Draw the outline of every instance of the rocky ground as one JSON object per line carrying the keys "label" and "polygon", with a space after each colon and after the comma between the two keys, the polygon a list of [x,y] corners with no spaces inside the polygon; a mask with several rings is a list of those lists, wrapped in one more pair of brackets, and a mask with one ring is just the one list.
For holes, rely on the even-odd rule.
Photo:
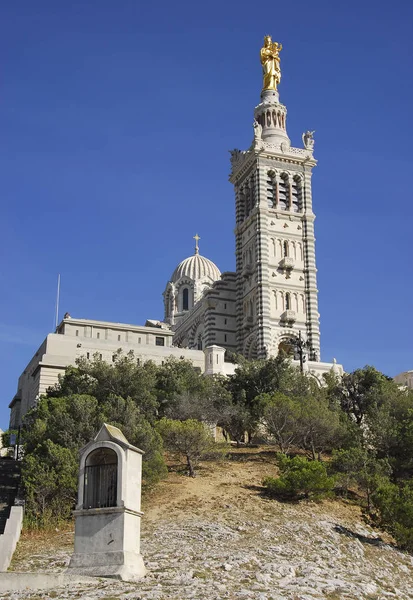
{"label": "rocky ground", "polygon": [[[273,452],[259,450],[251,451],[242,450],[234,453],[233,460],[216,464],[204,463],[195,480],[174,472],[145,501],[142,534],[142,553],[149,573],[138,585],[98,579],[94,585],[79,585],[45,592],[37,591],[11,592],[0,596],[12,600],[55,598],[95,600],[99,599],[162,600],[204,600],[233,599],[275,600],[352,599],[385,600],[393,598],[399,600],[413,599],[413,557],[395,550],[390,540],[364,523],[358,507],[343,501],[325,501],[319,504],[309,502],[294,504],[279,503],[262,495],[261,481],[263,477],[275,472]],[[32,571],[57,572],[65,569],[73,547],[73,531],[65,531],[47,535],[24,534],[19,545],[11,568],[17,571]]]}

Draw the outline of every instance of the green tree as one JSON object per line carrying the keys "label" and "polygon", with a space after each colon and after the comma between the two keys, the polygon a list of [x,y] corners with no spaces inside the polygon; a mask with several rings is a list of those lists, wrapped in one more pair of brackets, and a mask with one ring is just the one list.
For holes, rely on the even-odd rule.
{"label": "green tree", "polygon": [[225,386],[224,379],[222,376],[207,377],[202,376],[200,383],[196,389],[182,389],[174,396],[173,401],[163,406],[164,416],[177,420],[182,420],[193,419],[212,424],[217,423],[221,420],[226,408],[231,402],[231,396]]}
{"label": "green tree", "polygon": [[372,495],[372,501],[377,511],[377,518],[379,525],[391,533],[402,548],[411,552],[413,551],[413,485],[412,481],[405,481],[399,485],[383,480]]}
{"label": "green tree", "polygon": [[352,416],[360,426],[371,407],[376,405],[378,399],[381,395],[384,385],[389,379],[370,365],[350,373],[345,373],[337,383],[330,388],[330,399],[334,398],[339,402],[343,411]]}
{"label": "green tree", "polygon": [[155,364],[149,361],[141,365],[132,351],[126,354],[119,350],[114,356],[114,362],[108,363],[100,359],[98,354],[94,355],[93,360],[88,360],[83,357],[77,360],[77,366],[68,368],[64,376],[59,378],[59,383],[48,391],[47,395],[57,397],[85,394],[95,397],[100,405],[110,397],[132,398],[143,415],[151,422],[155,420],[159,406],[156,394],[156,378],[157,368]]}
{"label": "green tree", "polygon": [[234,375],[228,378],[227,383],[227,389],[231,393],[233,405],[241,405],[250,415],[247,432],[250,440],[261,418],[262,407],[260,403],[257,399],[261,394],[268,394],[291,387],[291,382],[296,381],[297,375],[297,369],[292,367],[288,358],[283,355],[280,355],[275,358],[270,358],[267,360],[259,360],[247,361],[244,359],[236,369]]}
{"label": "green tree", "polygon": [[334,485],[334,478],[327,475],[326,466],[322,463],[318,461],[310,461],[306,458],[297,456],[292,459],[284,455],[280,455],[278,462],[280,473],[279,478],[268,477],[264,479],[263,484],[271,495],[290,500],[294,499],[309,498],[319,499],[331,493]]}
{"label": "green tree", "polygon": [[24,440],[26,454],[34,451],[39,443],[48,440],[68,449],[77,451],[92,439],[100,427],[101,423],[99,416],[98,403],[97,399],[92,396],[85,394],[81,395],[76,394],[66,397],[42,397],[36,407],[28,413],[25,422]]}
{"label": "green tree", "polygon": [[213,450],[215,443],[211,433],[203,423],[192,419],[185,421],[180,421],[164,418],[162,418],[156,426],[163,439],[165,447],[168,451],[179,456],[185,457],[187,464],[190,476],[195,478],[195,466],[202,457]]}
{"label": "green tree", "polygon": [[236,442],[238,448],[245,440],[245,436],[246,432],[251,431],[255,428],[255,421],[250,412],[244,404],[236,404],[230,403],[221,408],[218,425],[222,427],[226,438],[228,437]]}
{"label": "green tree", "polygon": [[360,446],[348,449],[334,450],[332,454],[332,459],[330,463],[330,469],[332,473],[336,475],[336,483],[346,494],[351,486],[357,486],[365,493],[367,502],[367,509],[371,511],[371,496],[373,492],[381,482],[391,474],[391,469],[387,460],[378,460],[372,451]]}
{"label": "green tree", "polygon": [[169,415],[180,410],[179,406],[183,397],[191,397],[199,399],[203,399],[207,394],[208,378],[204,377],[199,369],[194,368],[193,364],[188,360],[169,357],[162,366],[157,367],[156,376],[156,387],[155,391],[157,398],[159,409],[159,416],[164,416],[168,413]]}
{"label": "green tree", "polygon": [[300,398],[300,413],[297,424],[298,433],[297,440],[300,447],[311,454],[312,459],[315,460],[323,451],[330,451],[335,447],[340,447],[345,434],[345,430],[338,411],[330,408],[329,404],[320,393],[319,398],[315,397]]}
{"label": "green tree", "polygon": [[392,382],[386,382],[378,399],[375,406],[371,407],[366,417],[365,436],[369,445],[375,449],[379,458],[388,458],[393,468],[395,478],[409,477],[413,476],[413,394],[411,390],[400,389]]}
{"label": "green tree", "polygon": [[25,515],[26,519],[29,523],[44,526],[54,521],[69,518],[76,500],[78,473],[78,460],[76,451],[61,446],[48,439],[37,445],[33,452],[24,456],[22,467],[22,478],[26,500]]}
{"label": "green tree", "polygon": [[300,403],[296,399],[291,398],[280,392],[275,392],[272,394],[263,394],[257,398],[262,408],[263,421],[263,425],[268,434],[270,440],[275,442],[278,446],[281,453],[286,454],[290,449],[298,440],[300,431],[298,426],[301,409]]}

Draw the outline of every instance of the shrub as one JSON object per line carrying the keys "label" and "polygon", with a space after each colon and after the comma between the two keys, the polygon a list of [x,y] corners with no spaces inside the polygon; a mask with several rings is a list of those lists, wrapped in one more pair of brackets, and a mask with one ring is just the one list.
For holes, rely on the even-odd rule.
{"label": "shrub", "polygon": [[383,480],[381,484],[372,495],[372,502],[377,511],[377,516],[379,524],[393,535],[400,547],[411,552],[413,549],[413,486],[412,482],[405,482],[400,486],[392,483],[388,480]]}
{"label": "shrub", "polygon": [[33,452],[25,456],[22,465],[22,477],[26,500],[25,521],[33,526],[46,527],[70,517],[75,503],[77,493],[78,469],[77,453],[72,450],[63,447],[50,440],[46,440],[37,446]]}
{"label": "shrub", "polygon": [[386,459],[377,459],[374,453],[361,447],[354,447],[347,450],[334,450],[332,454],[332,459],[329,466],[330,470],[336,477],[336,485],[338,490],[342,490],[346,496],[349,488],[356,485],[366,494],[367,504],[368,511],[371,509],[371,497],[372,491],[378,487],[383,479],[388,477],[391,473],[391,467]]}
{"label": "shrub", "polygon": [[[0,434],[1,441],[4,448],[8,448],[11,445],[10,442],[11,435],[15,435],[16,441],[18,436],[18,431],[16,430],[11,430],[9,429]],[[1,443],[0,446],[1,448]]]}
{"label": "shrub", "polygon": [[268,477],[264,479],[263,484],[271,495],[288,500],[307,498],[319,499],[331,493],[334,485],[334,478],[328,476],[325,465],[318,461],[310,461],[306,458],[300,457],[289,458],[285,456],[279,456],[278,463],[281,474],[279,478]]}

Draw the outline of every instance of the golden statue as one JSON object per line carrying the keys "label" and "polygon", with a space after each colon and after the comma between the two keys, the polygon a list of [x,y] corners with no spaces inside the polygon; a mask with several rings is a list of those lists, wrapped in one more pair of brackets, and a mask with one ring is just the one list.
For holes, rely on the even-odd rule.
{"label": "golden statue", "polygon": [[282,44],[278,44],[277,42],[272,42],[272,37],[268,35],[264,37],[264,45],[261,49],[260,53],[260,57],[263,70],[263,90],[277,90],[277,86],[280,82],[281,78],[280,62],[279,53],[282,49]]}

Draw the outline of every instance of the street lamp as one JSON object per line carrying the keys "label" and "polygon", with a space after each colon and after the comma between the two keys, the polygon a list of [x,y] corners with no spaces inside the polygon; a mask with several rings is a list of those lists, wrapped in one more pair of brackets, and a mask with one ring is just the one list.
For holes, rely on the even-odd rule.
{"label": "street lamp", "polygon": [[314,352],[313,349],[308,341],[306,341],[302,338],[301,331],[299,331],[298,337],[290,338],[288,342],[294,350],[294,359],[300,361],[300,370],[303,374],[304,367],[304,363],[307,359],[307,354],[311,358]]}

